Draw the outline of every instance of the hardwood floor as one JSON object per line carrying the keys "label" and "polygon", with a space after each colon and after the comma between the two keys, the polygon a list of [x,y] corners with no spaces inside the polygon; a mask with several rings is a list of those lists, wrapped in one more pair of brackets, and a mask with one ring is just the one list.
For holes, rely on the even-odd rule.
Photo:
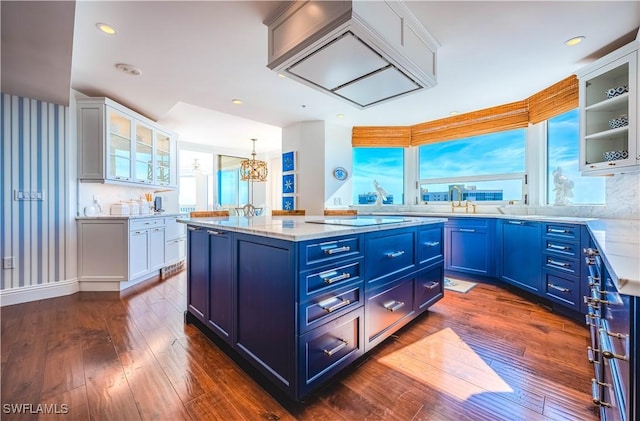
{"label": "hardwood floor", "polygon": [[[589,394],[592,369],[586,359],[587,328],[494,285],[480,284],[465,294],[447,291],[443,300],[302,403],[275,399],[197,329],[182,322],[186,302],[186,271],[172,277],[135,287],[122,296],[116,293],[84,293],[1,308],[1,395],[3,420],[135,420],[142,419],[171,420],[258,420],[595,420],[599,419]],[[12,413],[12,408],[22,409],[23,414]]]}

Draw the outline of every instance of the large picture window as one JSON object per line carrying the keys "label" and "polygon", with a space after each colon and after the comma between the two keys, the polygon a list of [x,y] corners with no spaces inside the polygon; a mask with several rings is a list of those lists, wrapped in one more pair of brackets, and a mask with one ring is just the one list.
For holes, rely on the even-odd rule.
{"label": "large picture window", "polygon": [[605,203],[605,180],[601,177],[584,177],[580,175],[579,168],[579,112],[577,108],[559,115],[548,120],[547,129],[547,204],[554,205],[592,205]]}
{"label": "large picture window", "polygon": [[355,147],[353,151],[353,204],[367,205],[376,203],[378,190],[386,193],[385,197],[381,197],[381,203],[386,204],[404,204],[404,148],[377,148]]}
{"label": "large picture window", "polygon": [[526,129],[516,129],[465,138],[457,140],[421,145],[418,152],[420,189],[420,202],[444,202],[454,200],[487,201],[523,201],[523,189],[525,168]]}

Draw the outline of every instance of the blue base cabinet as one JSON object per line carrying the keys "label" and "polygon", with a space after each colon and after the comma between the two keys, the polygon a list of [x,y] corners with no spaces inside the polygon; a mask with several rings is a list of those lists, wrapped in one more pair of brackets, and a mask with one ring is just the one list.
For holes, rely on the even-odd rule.
{"label": "blue base cabinet", "polygon": [[290,398],[301,399],[423,312],[443,297],[444,251],[443,224],[439,223],[295,242],[235,232],[226,232],[189,225],[188,256],[188,307],[185,317],[187,322],[198,320],[205,324],[195,323],[229,343],[234,353],[260,372],[269,382]]}
{"label": "blue base cabinet", "polygon": [[541,257],[541,223],[533,221],[509,219],[498,221],[498,234],[500,255],[498,260],[499,268],[499,279],[514,285],[534,294],[540,294],[543,290]]}
{"label": "blue base cabinet", "polygon": [[477,276],[496,277],[495,254],[495,220],[486,218],[464,217],[451,217],[445,224],[445,242],[446,246],[445,263],[445,270]]}

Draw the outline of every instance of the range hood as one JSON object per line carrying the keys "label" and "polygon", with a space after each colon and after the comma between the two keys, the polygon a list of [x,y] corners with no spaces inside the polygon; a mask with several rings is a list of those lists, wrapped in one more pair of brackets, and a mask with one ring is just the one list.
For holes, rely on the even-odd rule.
{"label": "range hood", "polygon": [[360,108],[365,108],[436,85],[436,51],[439,45],[403,3],[398,1],[287,1],[270,17],[264,22],[268,27],[269,38],[268,67],[302,83],[342,99]]}

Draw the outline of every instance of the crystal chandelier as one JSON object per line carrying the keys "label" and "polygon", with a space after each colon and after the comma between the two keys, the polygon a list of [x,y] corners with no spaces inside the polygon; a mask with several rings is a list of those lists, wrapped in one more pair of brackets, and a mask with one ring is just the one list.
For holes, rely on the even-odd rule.
{"label": "crystal chandelier", "polygon": [[241,161],[240,171],[241,181],[256,181],[261,182],[266,181],[268,172],[267,166],[266,162],[260,160],[256,160],[255,143],[258,139],[251,139],[253,142],[253,150],[251,154],[251,158]]}

